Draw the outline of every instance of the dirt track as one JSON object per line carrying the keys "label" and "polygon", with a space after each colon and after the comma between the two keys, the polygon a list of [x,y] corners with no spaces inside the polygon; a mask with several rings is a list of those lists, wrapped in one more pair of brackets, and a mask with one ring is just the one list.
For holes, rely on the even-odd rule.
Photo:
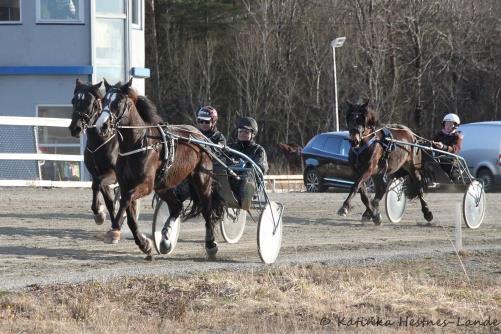
{"label": "dirt track", "polygon": [[[218,261],[212,262],[206,261],[203,245],[204,227],[201,221],[190,221],[182,223],[180,237],[176,250],[171,256],[156,256],[154,262],[147,262],[132,240],[125,240],[114,246],[102,243],[103,234],[109,227],[109,220],[102,226],[95,225],[90,210],[91,193],[89,189],[48,189],[0,188],[0,289],[17,289],[28,285],[70,281],[75,282],[93,279],[104,280],[115,276],[149,274],[179,274],[202,270],[252,268],[262,268],[256,245],[256,224],[249,218],[243,238],[238,244],[230,245],[220,241],[219,246]],[[382,226],[376,227],[372,223],[362,224],[360,219],[363,209],[358,196],[354,202],[355,207],[348,217],[342,218],[335,214],[346,196],[342,193],[309,194],[304,192],[283,194],[272,194],[272,199],[285,204],[283,245],[277,264],[296,262],[359,263],[377,262],[395,258],[426,257],[453,251],[451,243],[454,237],[454,224],[456,203],[461,202],[462,194],[430,194],[426,197],[435,216],[433,224],[427,225],[421,215],[418,201],[409,202],[403,221],[398,224],[390,224],[385,216]],[[466,250],[473,249],[485,251],[501,249],[501,194],[487,194],[487,217],[478,230],[463,229],[463,245]],[[141,228],[145,233],[150,233],[152,216],[151,196],[141,202]],[[475,268],[476,272],[493,270],[483,265]]]}

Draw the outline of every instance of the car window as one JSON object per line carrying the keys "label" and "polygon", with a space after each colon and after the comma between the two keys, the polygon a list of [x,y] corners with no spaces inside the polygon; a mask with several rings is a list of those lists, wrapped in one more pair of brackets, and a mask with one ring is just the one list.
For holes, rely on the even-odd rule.
{"label": "car window", "polygon": [[314,138],[311,144],[311,148],[316,149],[323,149],[326,138],[325,136],[316,136],[318,137]]}
{"label": "car window", "polygon": [[340,154],[340,148],[342,140],[341,138],[337,137],[329,137],[326,142],[324,146],[324,151],[327,151],[336,154]]}
{"label": "car window", "polygon": [[340,154],[344,156],[348,156],[351,148],[350,142],[346,139],[343,139],[341,143]]}

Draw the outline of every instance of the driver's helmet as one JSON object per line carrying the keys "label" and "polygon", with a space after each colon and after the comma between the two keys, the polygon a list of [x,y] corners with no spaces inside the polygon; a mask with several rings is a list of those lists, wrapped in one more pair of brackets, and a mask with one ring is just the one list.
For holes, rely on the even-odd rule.
{"label": "driver's helmet", "polygon": [[218,114],[216,109],[211,106],[205,106],[201,108],[200,108],[197,113],[197,120],[203,120],[208,121],[210,120],[215,125],[217,121],[218,117]]}
{"label": "driver's helmet", "polygon": [[253,131],[254,135],[256,135],[258,131],[258,127],[257,123],[255,119],[250,117],[243,117],[239,119],[237,123],[237,128],[243,128],[248,129]]}
{"label": "driver's helmet", "polygon": [[452,122],[456,124],[456,126],[460,124],[460,120],[459,116],[453,113],[448,113],[450,114],[445,115],[442,122],[444,122],[443,123],[447,121]]}

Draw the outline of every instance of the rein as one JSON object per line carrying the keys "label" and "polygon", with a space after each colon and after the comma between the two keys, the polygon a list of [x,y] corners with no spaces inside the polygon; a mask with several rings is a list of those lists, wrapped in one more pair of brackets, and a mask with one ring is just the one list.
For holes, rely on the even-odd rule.
{"label": "rein", "polygon": [[357,157],[361,154],[367,149],[373,145],[377,140],[375,136],[366,143],[362,146],[357,148],[353,148],[352,146],[352,149],[354,153]]}
{"label": "rein", "polygon": [[95,149],[94,150],[90,150],[88,146],[86,148],[87,151],[93,154],[98,151],[98,150],[104,146],[114,138],[116,134],[114,134],[111,136],[105,141]]}

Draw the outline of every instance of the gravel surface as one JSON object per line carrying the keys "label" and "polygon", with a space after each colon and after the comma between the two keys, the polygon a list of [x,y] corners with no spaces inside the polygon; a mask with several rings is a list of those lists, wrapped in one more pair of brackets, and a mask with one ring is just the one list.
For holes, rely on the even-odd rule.
{"label": "gravel surface", "polygon": [[[232,245],[224,243],[219,235],[219,252],[217,261],[206,261],[204,246],[204,226],[201,220],[193,220],[182,223],[180,236],[175,252],[169,256],[155,256],[154,261],[148,262],[132,240],[122,240],[117,246],[103,243],[104,232],[109,228],[109,220],[102,226],[95,225],[90,208],[91,190],[84,189],[0,188],[0,290],[14,290],[34,284],[44,284],[93,280],[105,280],[115,277],[129,275],[176,275],[199,271],[207,271],[221,269],[260,269],[266,266],[260,262],[256,243],[257,225],[252,219],[248,218],[245,232],[240,242]],[[383,226],[360,222],[363,207],[358,197],[353,202],[354,208],[347,217],[339,217],[336,213],[347,193],[281,193],[271,195],[272,199],[285,204],[283,240],[281,252],[275,265],[294,263],[323,262],[331,264],[361,265],[399,259],[426,258],[454,252],[454,228],[457,204],[462,202],[462,193],[433,193],[426,196],[435,217],[433,223],[428,225],[422,217],[418,201],[410,201],[402,223],[391,224],[384,215]],[[478,230],[463,229],[463,248],[467,251],[472,250],[485,252],[501,250],[501,210],[497,207],[501,201],[501,194],[487,194],[487,216]],[[150,234],[153,211],[150,197],[142,199],[140,225],[145,234]]]}

